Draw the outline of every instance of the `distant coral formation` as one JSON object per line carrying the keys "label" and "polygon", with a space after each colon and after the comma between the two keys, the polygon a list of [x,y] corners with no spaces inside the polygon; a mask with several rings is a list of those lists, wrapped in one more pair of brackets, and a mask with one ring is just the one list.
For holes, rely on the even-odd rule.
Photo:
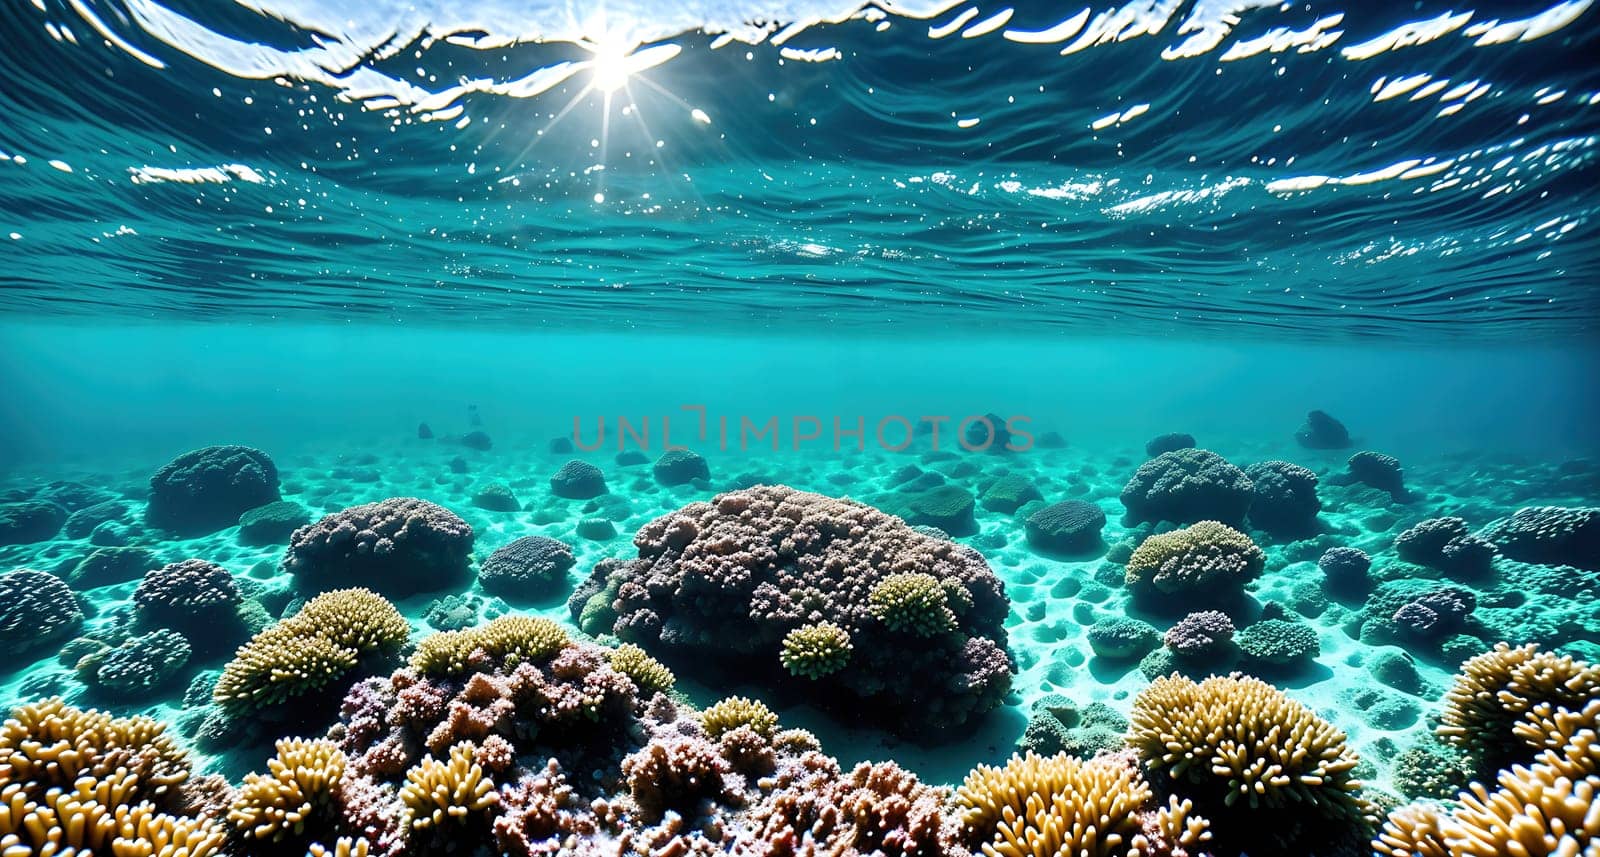
{"label": "distant coral formation", "polygon": [[149,501],[144,518],[148,524],[186,537],[206,534],[238,523],[241,515],[248,510],[280,500],[278,472],[271,458],[262,451],[245,446],[226,445],[207,447],[184,453],[162,467],[151,477]]}
{"label": "distant coral formation", "polygon": [[363,586],[397,597],[423,592],[459,588],[470,580],[469,562],[474,534],[472,527],[448,509],[425,500],[413,498],[396,498],[348,508],[295,531],[281,566],[294,575],[302,586],[315,591],[342,586]]}
{"label": "distant coral formation", "polygon": [[1213,519],[1234,526],[1242,526],[1254,496],[1254,484],[1245,472],[1214,452],[1195,448],[1186,448],[1163,453],[1140,465],[1121,492],[1129,523],[1166,521],[1181,524]]}
{"label": "distant coral formation", "polygon": [[[863,504],[777,486],[757,486],[696,503],[644,525],[635,538],[638,559],[601,563],[568,602],[575,620],[589,633],[610,633],[650,650],[706,657],[767,682],[827,683],[817,700],[837,704],[852,698],[871,704],[852,708],[852,717],[867,711],[896,729],[936,729],[954,727],[998,705],[1009,687],[1012,668],[1002,624],[1008,608],[1003,586],[978,553],[953,542],[916,533],[902,521]],[[839,659],[843,648],[817,649],[803,636],[790,641],[787,666],[781,657],[791,633],[823,622],[839,629],[849,638],[849,656],[839,668],[819,673]]]}

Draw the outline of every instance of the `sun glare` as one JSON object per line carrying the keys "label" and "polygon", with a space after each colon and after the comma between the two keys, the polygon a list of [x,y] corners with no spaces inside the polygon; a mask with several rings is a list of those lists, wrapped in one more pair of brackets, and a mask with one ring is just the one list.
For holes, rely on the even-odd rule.
{"label": "sun glare", "polygon": [[595,45],[590,63],[593,87],[603,93],[610,94],[626,86],[631,73],[628,48],[620,43],[613,41],[608,41]]}

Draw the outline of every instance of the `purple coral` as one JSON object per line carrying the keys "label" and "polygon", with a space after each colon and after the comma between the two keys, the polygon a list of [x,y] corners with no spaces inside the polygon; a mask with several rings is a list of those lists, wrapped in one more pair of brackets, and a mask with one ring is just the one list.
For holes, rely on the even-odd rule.
{"label": "purple coral", "polygon": [[[920,535],[899,519],[863,504],[777,486],[757,486],[698,502],[644,525],[635,538],[638,558],[617,564],[601,563],[571,605],[574,616],[590,633],[611,633],[649,649],[665,649],[718,659],[758,680],[779,684],[799,681],[783,670],[778,656],[786,634],[802,625],[827,621],[847,631],[854,652],[847,666],[824,679],[835,692],[825,696],[854,712],[873,711],[892,728],[922,731],[955,726],[998,705],[1009,687],[1012,668],[1003,623],[1009,608],[1002,583],[978,553],[954,542]],[[951,631],[927,638],[898,633],[872,613],[870,597],[877,586],[891,575],[922,574],[940,580],[941,595],[953,617]],[[615,592],[611,611],[593,609],[597,595]]]}
{"label": "purple coral", "polygon": [[1182,657],[1201,658],[1221,652],[1232,640],[1235,629],[1231,619],[1221,611],[1209,610],[1190,613],[1173,625],[1164,635],[1164,643],[1175,654]]}
{"label": "purple coral", "polygon": [[1123,489],[1121,499],[1126,509],[1129,523],[1168,521],[1181,524],[1205,520],[1215,520],[1235,526],[1242,525],[1254,496],[1254,484],[1244,472],[1213,451],[1188,448],[1163,453],[1141,465]]}
{"label": "purple coral", "polygon": [[631,796],[645,818],[651,821],[659,820],[669,809],[691,817],[699,816],[701,804],[707,802],[722,804],[740,801],[742,790],[727,760],[723,758],[716,745],[702,736],[670,734],[655,739],[623,760],[621,768]]}
{"label": "purple coral", "polygon": [[448,509],[417,498],[393,498],[379,502],[355,506],[329,515],[295,531],[282,564],[306,588],[319,591],[345,586],[364,586],[397,598],[427,591],[460,588],[470,581],[469,559],[474,535],[472,527]]}
{"label": "purple coral", "polygon": [[957,843],[957,831],[941,814],[942,791],[919,782],[916,776],[892,762],[859,764],[846,776],[835,760],[818,752],[810,752],[783,766],[774,778],[772,793],[751,812],[757,825],[754,837],[742,836],[734,850],[738,854],[782,854],[823,853],[852,856],[873,854],[930,855],[965,853]]}

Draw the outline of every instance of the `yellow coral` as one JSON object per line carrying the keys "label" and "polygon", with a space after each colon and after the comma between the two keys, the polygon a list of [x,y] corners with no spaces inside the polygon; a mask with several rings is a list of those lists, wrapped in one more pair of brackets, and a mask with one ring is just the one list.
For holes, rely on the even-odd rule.
{"label": "yellow coral", "polygon": [[[1134,766],[1109,756],[1087,761],[1063,753],[1044,758],[1030,752],[1024,756],[1013,756],[1004,767],[979,766],[971,772],[955,795],[965,830],[988,857],[1142,857],[1155,853],[1160,844],[1192,847],[1211,839],[1207,821],[1192,814],[1192,803],[1173,797],[1165,807],[1156,806],[1153,792]],[[1161,843],[1150,841],[1146,821],[1153,823]]]}
{"label": "yellow coral", "polygon": [[279,703],[325,686],[354,669],[364,653],[393,654],[406,644],[410,626],[391,603],[370,590],[356,588],[326,592],[310,600],[293,616],[261,631],[237,651],[234,659],[227,664],[214,690],[213,700],[229,711],[236,713]]}
{"label": "yellow coral", "polygon": [[547,619],[512,613],[496,619],[481,627],[435,633],[423,639],[410,660],[410,667],[426,675],[458,674],[469,670],[468,661],[477,650],[492,661],[504,661],[508,659],[541,661],[549,659],[571,643],[569,636],[557,623]]}
{"label": "yellow coral", "polygon": [[870,612],[892,631],[906,631],[922,637],[934,636],[956,628],[956,617],[948,603],[948,596],[939,579],[929,574],[918,572],[888,574],[869,594],[868,605]]}
{"label": "yellow coral", "polygon": [[329,800],[333,789],[343,773],[347,757],[329,740],[280,739],[276,743],[276,757],[268,761],[269,774],[249,773],[228,813],[228,818],[237,829],[255,839],[282,840],[286,835],[303,833],[306,821]]}
{"label": "yellow coral", "polygon": [[138,774],[143,794],[158,795],[186,780],[190,771],[186,755],[166,733],[166,725],[149,717],[116,718],[106,712],[74,708],[58,697],[16,707],[0,729],[0,779],[26,784],[35,799],[50,787],[74,785],[81,775],[104,778],[122,766]]}
{"label": "yellow coral", "polygon": [[854,648],[847,630],[836,624],[824,621],[798,627],[790,631],[783,640],[779,655],[780,663],[793,675],[816,679],[838,672],[846,666]]}
{"label": "yellow coral", "polygon": [[312,843],[308,850],[308,857],[368,857],[370,846],[367,840],[363,837],[352,839],[348,837],[340,837],[332,848],[328,848],[318,843]]}
{"label": "yellow coral", "polygon": [[725,733],[746,725],[763,738],[770,738],[776,729],[778,721],[777,715],[760,701],[733,695],[708,707],[701,713],[701,722],[707,734],[713,739],[718,739]]}
{"label": "yellow coral", "polygon": [[1547,702],[1535,705],[1513,729],[1513,734],[1529,747],[1541,751],[1537,758],[1538,763],[1551,766],[1564,776],[1577,778],[1600,775],[1600,698],[1594,698],[1575,711],[1556,707]]}
{"label": "yellow coral", "polygon": [[1359,796],[1360,783],[1351,774],[1359,759],[1348,747],[1344,733],[1274,687],[1253,677],[1236,675],[1211,677],[1199,683],[1178,675],[1159,678],[1136,698],[1130,719],[1129,741],[1152,772],[1163,771],[1173,780],[1184,783],[1178,793],[1220,802],[1228,808],[1242,803],[1251,810],[1286,809],[1312,813],[1310,819],[1355,829],[1368,828],[1374,819],[1372,806]]}
{"label": "yellow coral", "polygon": [[158,813],[137,813],[122,824],[117,838],[112,841],[112,857],[206,857],[220,853],[227,838],[222,826],[207,819],[194,819]]}
{"label": "yellow coral", "polygon": [[633,644],[622,644],[615,649],[610,656],[610,662],[613,669],[629,677],[645,695],[671,691],[675,684],[675,677],[671,670],[651,656],[640,647]]}
{"label": "yellow coral", "polygon": [[1389,857],[1450,857],[1450,853],[1445,843],[1443,829],[1445,815],[1437,805],[1429,803],[1419,803],[1400,807],[1391,813],[1378,837],[1372,844],[1375,853]]}
{"label": "yellow coral", "polygon": [[446,761],[438,760],[430,754],[407,772],[405,785],[400,789],[400,798],[405,807],[403,827],[418,830],[438,827],[448,819],[464,821],[472,814],[485,811],[497,804],[498,798],[493,783],[473,760],[475,748],[470,742],[453,746]]}
{"label": "yellow coral", "polygon": [[1460,797],[1460,807],[1444,822],[1444,836],[1451,857],[1502,857],[1521,854],[1527,857],[1593,855],[1600,852],[1600,776],[1573,781],[1547,765],[1517,766],[1501,772],[1494,792],[1475,782]]}
{"label": "yellow coral", "polygon": [[1575,709],[1600,696],[1600,667],[1541,650],[1534,643],[1514,648],[1500,642],[1494,649],[1463,662],[1444,704],[1438,735],[1467,752],[1483,773],[1492,772],[1518,762],[1531,761],[1536,752],[1515,735],[1516,725],[1542,704]]}
{"label": "yellow coral", "polygon": [[1149,536],[1134,550],[1125,567],[1125,585],[1136,591],[1170,594],[1187,591],[1198,591],[1202,595],[1225,586],[1237,588],[1260,574],[1265,565],[1265,553],[1244,533],[1216,521],[1201,521],[1184,528]]}

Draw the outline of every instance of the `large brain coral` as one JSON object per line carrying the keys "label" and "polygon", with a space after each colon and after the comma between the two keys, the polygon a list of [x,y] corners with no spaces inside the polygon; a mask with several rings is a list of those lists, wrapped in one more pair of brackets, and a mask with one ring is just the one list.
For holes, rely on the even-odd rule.
{"label": "large brain coral", "polygon": [[203,535],[236,524],[245,511],[280,499],[278,472],[267,453],[245,446],[225,445],[207,447],[184,453],[161,468],[150,479],[150,497],[145,516],[148,524],[187,536]]}
{"label": "large brain coral", "polygon": [[1122,490],[1121,499],[1126,508],[1129,523],[1168,521],[1181,524],[1204,520],[1214,520],[1236,526],[1242,525],[1254,497],[1254,484],[1245,472],[1215,453],[1204,449],[1188,448],[1164,453],[1142,464]]}
{"label": "large brain coral", "polygon": [[[602,563],[571,604],[574,616],[590,634],[609,632],[649,649],[717,660],[754,680],[793,685],[904,730],[955,726],[998,705],[1009,688],[1012,669],[1003,623],[1009,608],[1002,583],[978,553],[957,543],[917,533],[903,521],[864,504],[777,486],[756,486],[692,504],[643,526],[634,540],[640,556],[623,563]],[[843,630],[851,642],[851,655],[840,668],[821,677],[799,678],[779,661],[786,637],[798,628],[825,622]],[[605,609],[590,609],[596,597],[615,592]],[[904,621],[915,602],[918,621]],[[938,590],[916,584],[936,581]]]}
{"label": "large brain coral", "polygon": [[480,586],[488,593],[511,599],[519,598],[530,599],[546,595],[563,587],[566,582],[566,574],[576,563],[571,547],[562,542],[545,536],[532,535],[519,538],[497,549],[482,562],[478,575]]}
{"label": "large brain coral", "polygon": [[312,524],[296,530],[282,564],[304,586],[314,591],[339,586],[366,586],[397,597],[429,591],[459,588],[470,582],[469,560],[474,536],[472,527],[448,509],[417,498],[393,498],[379,502],[355,506],[326,516]]}
{"label": "large brain coral", "polygon": [[[1236,674],[1210,677],[1199,683],[1177,675],[1157,679],[1134,701],[1129,742],[1153,775],[1164,774],[1174,794],[1193,800],[1199,812],[1211,820],[1213,832],[1231,848],[1242,848],[1251,854],[1322,853],[1294,848],[1368,835],[1374,820],[1374,809],[1362,796],[1353,772],[1359,761],[1342,732],[1274,687],[1254,678]],[[1260,823],[1261,813],[1270,813],[1271,824]]]}

